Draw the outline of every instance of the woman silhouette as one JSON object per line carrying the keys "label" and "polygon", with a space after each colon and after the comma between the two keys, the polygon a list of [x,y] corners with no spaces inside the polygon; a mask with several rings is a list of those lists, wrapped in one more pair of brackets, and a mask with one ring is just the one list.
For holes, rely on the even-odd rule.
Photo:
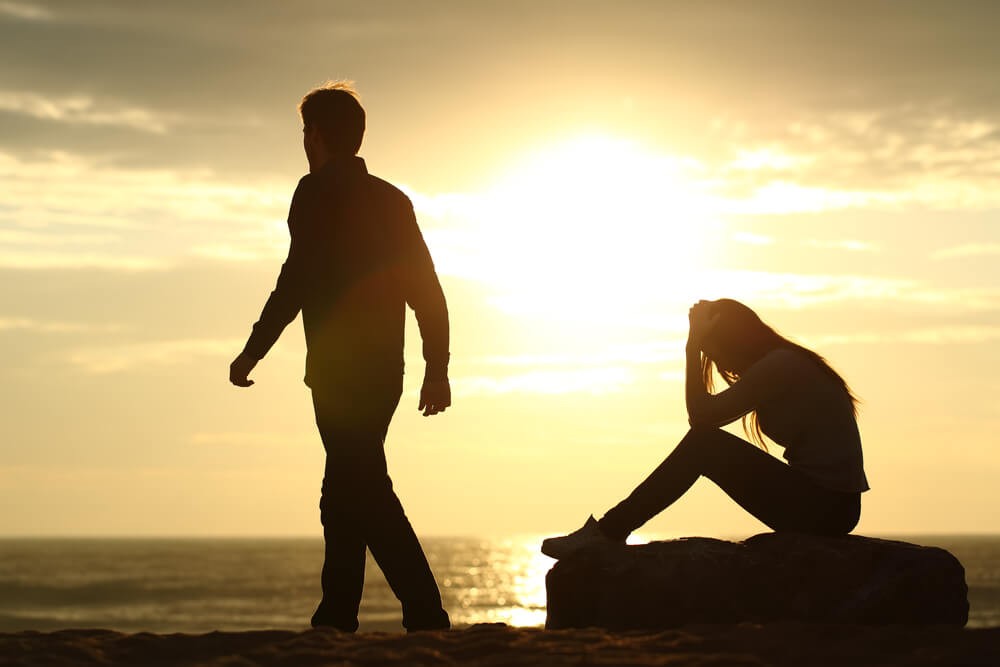
{"label": "woman silhouette", "polygon": [[[686,349],[686,403],[691,429],[667,458],[631,494],[598,521],[591,516],[583,527],[566,536],[544,539],[541,552],[557,560],[596,543],[623,542],[629,534],[680,498],[702,474],[713,481],[743,508],[775,531],[792,531],[828,535],[848,534],[860,518],[860,495],[869,488],[864,471],[861,443],[856,418],[857,401],[846,382],[821,356],[780,336],[744,304],[730,299],[700,301],[689,310],[689,334]],[[718,428],[742,417],[745,433],[764,448],[763,433],[784,448],[787,465],[749,442]],[[729,387],[713,395],[713,368],[717,368]]]}

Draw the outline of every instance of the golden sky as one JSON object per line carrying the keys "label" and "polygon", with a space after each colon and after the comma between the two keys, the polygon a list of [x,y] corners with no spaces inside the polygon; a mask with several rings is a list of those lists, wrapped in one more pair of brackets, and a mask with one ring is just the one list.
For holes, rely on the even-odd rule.
{"label": "golden sky", "polygon": [[[1000,328],[1000,48],[994,38],[1000,6],[990,2],[482,2],[436,1],[249,3],[0,1],[0,519],[0,535],[317,535],[322,452],[302,374],[304,348],[298,320],[257,369],[249,391],[229,386],[226,375],[274,281],[288,244],[284,220],[291,191],[306,168],[295,105],[308,88],[329,78],[354,79],[369,115],[363,152],[370,170],[410,193],[446,290],[452,315],[454,408],[427,419],[415,410],[422,363],[411,317],[406,393],[388,437],[390,471],[418,533],[446,535],[538,534],[568,530],[617,502],[667,454],[686,429],[681,382],[687,306],[698,298],[740,298],[782,332],[825,355],[862,397],[861,426],[870,484],[858,533],[997,532]],[[764,530],[707,481],[646,527],[649,534],[743,535]]]}

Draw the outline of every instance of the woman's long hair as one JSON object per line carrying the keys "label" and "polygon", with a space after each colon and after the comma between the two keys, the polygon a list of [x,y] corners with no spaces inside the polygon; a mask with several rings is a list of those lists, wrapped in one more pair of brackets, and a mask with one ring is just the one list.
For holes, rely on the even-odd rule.
{"label": "woman's long hair", "polygon": [[[857,418],[859,400],[842,376],[836,372],[825,358],[813,351],[789,340],[764,323],[755,312],[742,303],[732,299],[720,299],[711,303],[713,313],[719,316],[718,322],[709,335],[718,345],[730,349],[760,354],[778,348],[797,350],[812,360],[846,393],[851,402],[853,414]],[[720,367],[717,361],[702,351],[701,370],[703,382],[708,392],[712,394],[714,387],[713,371],[717,370],[727,384],[731,386],[740,379],[739,372]],[[757,411],[753,410],[742,418],[742,424],[745,432],[749,438],[766,451],[767,447],[757,416]]]}

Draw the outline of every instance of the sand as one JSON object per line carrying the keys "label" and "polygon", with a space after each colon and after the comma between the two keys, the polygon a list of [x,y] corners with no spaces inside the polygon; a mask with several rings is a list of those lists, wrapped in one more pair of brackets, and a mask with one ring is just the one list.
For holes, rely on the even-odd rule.
{"label": "sand", "polygon": [[289,631],[217,632],[200,635],[125,634],[104,630],[73,629],[47,633],[31,632],[0,634],[0,665],[32,666],[36,665],[225,666],[295,666],[460,665],[475,666],[534,665],[552,667],[571,665],[609,666],[804,665],[978,665],[994,667],[1000,664],[1000,628],[968,630],[940,627],[869,627],[791,624],[716,626],[691,626],[675,630],[652,632],[613,632],[597,629],[552,631],[513,628],[499,624],[473,626],[465,629],[409,635],[382,633],[347,635],[325,630]]}

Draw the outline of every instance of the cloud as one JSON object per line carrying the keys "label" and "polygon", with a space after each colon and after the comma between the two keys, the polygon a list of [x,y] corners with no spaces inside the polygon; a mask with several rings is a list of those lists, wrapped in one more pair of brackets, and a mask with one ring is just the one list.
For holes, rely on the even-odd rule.
{"label": "cloud", "polygon": [[131,272],[140,271],[161,270],[169,267],[169,263],[165,260],[151,257],[117,256],[90,254],[0,250],[0,268],[5,269],[39,270],[54,269],[102,269]]}
{"label": "cloud", "polygon": [[[260,136],[268,147],[276,146],[295,117],[280,121],[305,87],[326,76],[354,75],[380,115],[381,139],[389,146],[409,145],[407,136],[433,138],[435,153],[471,169],[469,138],[517,129],[510,137],[536,132],[538,118],[554,108],[553,125],[608,121],[601,99],[630,97],[642,114],[629,113],[630,125],[675,127],[679,143],[697,143],[721,114],[728,128],[745,128],[740,141],[720,141],[729,151],[719,167],[762,174],[822,173],[841,159],[817,148],[850,140],[851,189],[882,187],[878,180],[912,166],[897,149],[915,145],[913,137],[985,143],[997,121],[998,82],[986,63],[996,62],[998,46],[990,29],[1000,17],[994,3],[939,3],[922,1],[871,8],[865,2],[842,7],[833,18],[817,3],[760,1],[746,8],[705,1],[664,11],[659,2],[629,2],[629,11],[616,11],[606,3],[582,0],[567,14],[558,3],[536,3],[512,14],[500,4],[443,0],[428,12],[409,2],[388,0],[377,4],[301,2],[293,13],[270,3],[248,3],[236,16],[224,6],[205,3],[60,3],[60,20],[32,25],[29,33],[18,20],[0,34],[0,55],[11,79],[38,96],[72,88],[97,92],[151,113],[170,108],[189,116],[210,108],[228,116],[249,108],[262,119]],[[261,152],[257,142],[194,131],[170,139],[216,165],[252,165]],[[0,4],[9,15],[48,15],[39,4],[12,1]],[[441,132],[439,109],[469,108],[470,112]],[[433,92],[414,84],[410,71],[431,71],[439,84]],[[672,124],[666,113],[680,105],[692,111],[684,124]],[[551,25],[560,24],[560,58],[551,59]],[[538,102],[519,109],[501,102],[520,93]],[[919,121],[920,116],[954,119],[954,127]],[[593,78],[603,78],[607,95],[593,95]],[[165,159],[172,147],[163,143],[158,159]],[[664,63],[670,63],[669,85],[664,85]],[[290,151],[281,155],[282,167],[290,165]],[[497,46],[517,43],[515,53]],[[865,143],[874,149],[865,164]],[[411,150],[424,162],[427,153]]]}
{"label": "cloud", "polygon": [[42,228],[55,223],[108,228],[152,228],[151,217],[160,214],[174,220],[215,219],[234,214],[257,220],[267,213],[282,212],[276,216],[282,220],[291,192],[267,182],[230,182],[209,170],[131,169],[109,166],[106,162],[71,153],[52,152],[30,159],[0,152],[0,176],[5,186],[0,193],[0,218],[27,228]]}
{"label": "cloud", "polygon": [[0,90],[0,110],[27,115],[35,118],[59,122],[93,125],[106,125],[123,127],[156,134],[164,134],[179,119],[168,115],[137,107],[120,107],[99,103],[89,96],[83,95],[55,98],[45,97],[36,93]]}
{"label": "cloud", "polygon": [[877,303],[884,307],[915,304],[929,308],[971,311],[987,311],[1000,309],[1000,288],[976,286],[968,287],[941,287],[929,282],[914,279],[856,275],[810,274],[758,271],[717,271],[704,273],[697,281],[706,298],[730,297],[760,306],[790,308],[798,309],[849,301]]}
{"label": "cloud", "polygon": [[70,353],[69,361],[86,372],[94,374],[104,374],[124,372],[140,368],[171,366],[188,363],[203,357],[229,357],[241,348],[244,341],[233,339],[182,339],[176,340],[124,343],[114,346],[107,346],[80,348]]}
{"label": "cloud", "polygon": [[683,345],[687,332],[686,327],[673,330],[673,335],[665,339],[660,332],[657,341],[608,346],[584,352],[573,352],[487,356],[477,360],[487,364],[509,367],[569,367],[573,368],[601,366],[606,367],[618,367],[622,364],[641,364],[683,361]]}
{"label": "cloud", "polygon": [[45,247],[82,245],[86,246],[105,245],[115,242],[121,238],[115,235],[104,233],[77,233],[53,234],[30,229],[8,229],[0,229],[0,244],[7,246],[40,246]]}
{"label": "cloud", "polygon": [[28,318],[0,318],[0,331],[26,331],[42,333],[117,333],[124,329],[122,325],[108,324],[98,325],[86,323],[53,321],[44,321]]}
{"label": "cloud", "polygon": [[230,243],[222,243],[213,245],[200,245],[192,248],[190,252],[200,257],[226,262],[251,262],[275,258],[275,249],[273,244],[250,244],[242,246]]}
{"label": "cloud", "polygon": [[633,375],[628,369],[621,367],[602,367],[571,370],[545,370],[501,377],[479,376],[454,379],[453,386],[456,394],[464,395],[522,393],[551,395],[574,393],[588,393],[595,394],[614,393],[620,391],[633,380]]}
{"label": "cloud", "polygon": [[683,382],[686,378],[686,370],[680,370],[665,371],[658,374],[659,379],[669,382]]}
{"label": "cloud", "polygon": [[751,149],[737,149],[737,157],[726,165],[727,170],[748,171],[788,171],[813,161],[815,157],[799,155],[790,155],[772,147],[760,147]]}
{"label": "cloud", "polygon": [[230,182],[207,170],[122,169],[74,154],[52,153],[30,160],[0,152],[0,238],[0,267],[26,269],[51,268],[103,268],[134,271],[162,268],[192,256],[220,258],[279,257],[287,250],[288,236],[284,217],[292,185],[283,187],[272,182]]}
{"label": "cloud", "polygon": [[994,243],[975,243],[945,248],[931,254],[932,259],[939,260],[959,259],[963,258],[1000,255],[1000,244]]}
{"label": "cloud", "polygon": [[275,448],[301,444],[314,444],[317,438],[311,434],[300,434],[249,432],[199,432],[191,435],[190,442],[195,445],[217,447],[254,447]]}
{"label": "cloud", "polygon": [[750,233],[748,232],[738,232],[732,235],[732,239],[738,243],[761,246],[774,244],[775,240],[773,237]]}
{"label": "cloud", "polygon": [[46,21],[52,19],[53,15],[49,9],[32,4],[21,2],[16,2],[4,1],[0,3],[0,15],[5,15],[12,18],[28,21]]}
{"label": "cloud", "polygon": [[943,345],[980,344],[1000,340],[1000,326],[986,325],[982,326],[953,326],[920,328],[900,331],[858,332],[808,337],[808,342],[819,347],[837,345],[896,343]]}
{"label": "cloud", "polygon": [[[799,212],[840,208],[918,205],[982,207],[996,205],[998,110],[998,83],[984,63],[995,62],[998,48],[990,30],[999,11],[988,3],[950,6],[920,2],[918,7],[845,7],[834,21],[811,3],[762,2],[745,9],[709,2],[664,11],[654,2],[632,3],[628,12],[614,12],[596,2],[583,2],[570,16],[546,2],[512,15],[491,3],[442,2],[434,12],[417,11],[410,3],[304,3],[291,13],[265,3],[244,8],[236,19],[223,8],[203,4],[135,3],[60,7],[69,20],[36,25],[28,35],[19,22],[0,35],[0,58],[12,74],[0,101],[18,114],[77,123],[140,130],[92,143],[71,136],[62,147],[97,153],[116,153],[162,165],[199,163],[247,172],[292,168],[300,158],[287,136],[295,121],[291,108],[298,95],[321,75],[300,62],[338,62],[336,73],[356,76],[380,116],[379,139],[378,158],[405,173],[427,173],[425,152],[411,150],[414,136],[434,141],[436,162],[461,166],[450,171],[490,171],[481,161],[483,139],[515,126],[528,142],[544,134],[537,123],[611,125],[589,82],[610,62],[629,77],[608,83],[608,96],[628,95],[651,121],[631,114],[626,125],[646,140],[662,135],[712,167],[712,174],[745,212]],[[433,71],[440,84],[430,99],[408,82],[406,72],[391,66],[403,57],[420,71]],[[551,21],[560,21],[563,56],[545,67],[526,68],[551,48]],[[252,136],[225,126],[204,127],[207,118],[223,118],[227,126],[248,114],[258,121]],[[471,99],[477,105],[443,133],[435,109],[466,108]],[[37,4],[5,1],[8,13],[44,14]],[[539,101],[520,110],[498,103],[518,93]],[[676,120],[667,114],[679,98],[693,111]],[[513,36],[519,45],[517,57],[498,55]],[[671,86],[663,86],[662,62],[671,62]],[[44,142],[51,129],[46,124],[33,129]],[[552,98],[578,109],[567,115]],[[337,50],[329,52],[330,36],[336,35]],[[646,54],[633,61],[628,52]],[[462,50],[462,60],[447,55]]]}
{"label": "cloud", "polygon": [[790,180],[772,180],[754,187],[749,193],[742,196],[736,193],[722,194],[719,198],[719,208],[723,213],[743,215],[785,215],[795,213],[815,213],[841,209],[858,208],[886,207],[900,204],[898,196],[889,192],[875,192],[842,190],[829,187],[809,186]]}
{"label": "cloud", "polygon": [[[994,116],[951,108],[922,108],[906,106],[886,109],[874,107],[868,112],[811,112],[783,125],[760,120],[741,123],[738,135],[727,137],[736,146],[734,159],[709,164],[719,184],[718,196],[727,200],[727,210],[734,213],[779,214],[858,208],[893,210],[914,206],[936,209],[981,210],[1000,206],[1000,194],[993,185],[1000,176],[1000,123]],[[722,137],[731,132],[726,124],[716,124]]]}
{"label": "cloud", "polygon": [[878,247],[872,243],[866,241],[856,240],[827,240],[809,239],[804,242],[804,245],[815,248],[841,250],[852,252],[878,252]]}
{"label": "cloud", "polygon": [[880,300],[896,298],[905,291],[914,287],[914,282],[905,279],[885,278],[852,275],[810,274],[758,271],[715,271],[699,277],[700,288],[707,298],[731,297],[748,303],[764,304],[796,308],[847,300]]}

